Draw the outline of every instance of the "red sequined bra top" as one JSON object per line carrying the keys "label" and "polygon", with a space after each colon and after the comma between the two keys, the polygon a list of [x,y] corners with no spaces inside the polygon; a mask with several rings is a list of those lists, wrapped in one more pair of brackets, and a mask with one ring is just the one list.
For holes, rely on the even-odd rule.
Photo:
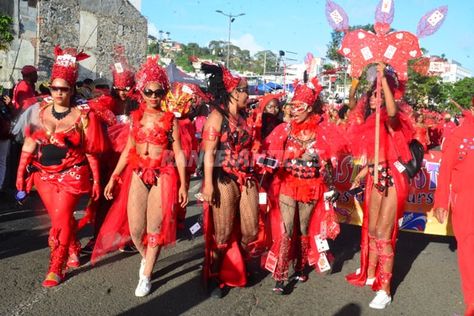
{"label": "red sequined bra top", "polygon": [[131,132],[135,142],[139,144],[148,143],[155,145],[161,146],[171,144],[173,141],[172,135],[173,127],[174,114],[170,112],[165,112],[159,119],[155,121],[153,127],[144,127],[140,122],[143,116],[143,111],[135,111],[132,115],[132,123]]}

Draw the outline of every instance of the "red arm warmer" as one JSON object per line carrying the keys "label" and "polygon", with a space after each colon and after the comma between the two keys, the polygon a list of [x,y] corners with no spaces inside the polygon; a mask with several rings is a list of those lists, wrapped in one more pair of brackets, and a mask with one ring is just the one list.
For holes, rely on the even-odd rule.
{"label": "red arm warmer", "polygon": [[26,190],[25,189],[25,175],[27,167],[31,162],[33,157],[33,153],[24,151],[23,150],[20,158],[19,165],[17,173],[16,186],[17,190],[22,191]]}

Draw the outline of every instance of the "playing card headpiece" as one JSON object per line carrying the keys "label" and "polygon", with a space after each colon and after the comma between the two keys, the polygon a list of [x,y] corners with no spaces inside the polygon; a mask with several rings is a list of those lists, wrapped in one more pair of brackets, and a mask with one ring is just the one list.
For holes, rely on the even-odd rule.
{"label": "playing card headpiece", "polygon": [[58,78],[64,80],[68,83],[70,87],[74,87],[78,77],[78,62],[85,59],[90,56],[82,52],[78,53],[76,49],[70,48],[61,49],[59,45],[54,48],[55,57],[55,61],[52,68],[51,78],[51,82]]}
{"label": "playing card headpiece", "polygon": [[129,88],[131,89],[134,85],[135,82],[134,77],[134,72],[127,60],[125,55],[125,51],[124,47],[120,45],[120,46],[115,47],[114,63],[111,67],[113,78],[113,83],[114,87],[121,89]]}

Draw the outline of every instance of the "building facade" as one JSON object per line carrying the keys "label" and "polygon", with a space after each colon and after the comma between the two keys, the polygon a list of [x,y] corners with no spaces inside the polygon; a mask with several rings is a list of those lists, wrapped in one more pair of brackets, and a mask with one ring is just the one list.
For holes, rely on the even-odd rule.
{"label": "building facade", "polygon": [[125,47],[125,51],[130,64],[136,68],[143,62],[146,56],[147,40],[147,21],[130,1],[124,0],[10,0],[0,2],[0,12],[12,16],[14,20],[15,39],[11,45],[9,51],[0,52],[0,83],[7,87],[20,78],[20,69],[27,64],[35,65],[39,71],[39,80],[48,80],[54,59],[54,48],[57,44],[63,47],[74,47],[87,53],[90,57],[80,63],[79,79],[89,78],[94,79],[101,77],[111,79],[110,67],[113,63],[114,47],[121,45]]}

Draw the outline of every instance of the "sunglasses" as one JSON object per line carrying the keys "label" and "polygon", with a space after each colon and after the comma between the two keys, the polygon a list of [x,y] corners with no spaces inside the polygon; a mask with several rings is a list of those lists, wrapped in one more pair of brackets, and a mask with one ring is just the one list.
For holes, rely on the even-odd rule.
{"label": "sunglasses", "polygon": [[126,92],[130,91],[131,87],[127,86],[128,87],[120,87],[114,86],[113,89],[117,91],[128,91]]}
{"label": "sunglasses", "polygon": [[247,86],[245,87],[240,87],[236,88],[237,91],[241,93],[244,93],[249,94],[249,87]]}
{"label": "sunglasses", "polygon": [[149,89],[145,89],[143,92],[146,97],[162,97],[166,94],[166,90],[162,89],[153,90]]}
{"label": "sunglasses", "polygon": [[54,92],[58,92],[60,91],[66,93],[70,91],[70,87],[66,87],[54,86],[50,86],[50,90]]}

